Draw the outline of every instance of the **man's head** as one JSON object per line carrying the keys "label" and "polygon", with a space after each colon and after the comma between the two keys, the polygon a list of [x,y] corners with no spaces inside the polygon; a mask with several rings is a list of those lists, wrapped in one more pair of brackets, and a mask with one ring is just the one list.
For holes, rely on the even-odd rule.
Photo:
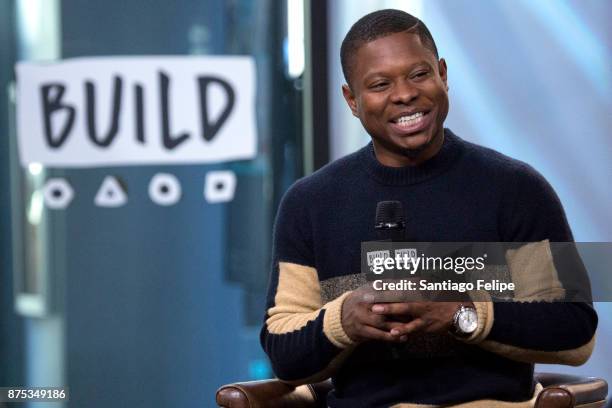
{"label": "man's head", "polygon": [[400,10],[382,10],[364,16],[351,27],[342,44],[341,61],[347,84],[343,86],[343,94],[353,114],[360,119],[364,127],[372,137],[378,158],[383,164],[394,166],[417,164],[435,155],[443,142],[443,123],[448,112],[448,104],[446,64],[444,60],[439,60],[435,43],[428,30],[420,20]]}
{"label": "man's head", "polygon": [[359,48],[364,44],[375,40],[381,37],[400,32],[408,32],[416,34],[421,40],[422,44],[431,50],[435,57],[439,59],[437,48],[434,40],[428,29],[422,21],[415,17],[403,11],[392,9],[386,9],[373,12],[361,18],[354,24],[346,35],[342,43],[340,52],[342,69],[347,84],[351,85],[350,77],[352,64],[351,59]]}

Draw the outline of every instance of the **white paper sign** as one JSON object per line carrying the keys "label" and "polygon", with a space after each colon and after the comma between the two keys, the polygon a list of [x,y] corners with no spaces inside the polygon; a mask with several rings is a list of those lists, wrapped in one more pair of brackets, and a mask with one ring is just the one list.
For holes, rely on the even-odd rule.
{"label": "white paper sign", "polygon": [[17,111],[19,152],[22,166],[34,162],[53,167],[86,167],[120,165],[154,164],[205,163],[254,158],[256,154],[257,142],[255,111],[255,66],[252,58],[240,56],[165,57],[100,57],[71,59],[56,63],[18,63],[17,68]]}

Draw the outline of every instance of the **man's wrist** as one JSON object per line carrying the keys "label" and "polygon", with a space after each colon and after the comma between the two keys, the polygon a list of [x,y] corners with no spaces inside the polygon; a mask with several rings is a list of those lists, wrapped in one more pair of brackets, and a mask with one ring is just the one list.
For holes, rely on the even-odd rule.
{"label": "man's wrist", "polygon": [[356,342],[347,335],[342,324],[342,314],[344,302],[351,292],[346,292],[324,306],[325,312],[323,324],[323,330],[327,338],[336,346],[340,348],[345,348],[355,343]]}
{"label": "man's wrist", "polygon": [[477,311],[478,319],[478,329],[467,338],[462,338],[461,341],[472,344],[477,344],[485,340],[488,336],[492,328],[494,321],[494,311],[492,299],[489,293],[485,291],[472,291],[468,292],[471,302]]}

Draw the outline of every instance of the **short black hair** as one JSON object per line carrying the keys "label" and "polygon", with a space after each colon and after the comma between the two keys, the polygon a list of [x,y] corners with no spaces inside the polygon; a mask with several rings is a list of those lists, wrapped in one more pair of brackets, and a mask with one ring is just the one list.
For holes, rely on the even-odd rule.
{"label": "short black hair", "polygon": [[352,72],[350,59],[362,45],[382,37],[400,32],[406,32],[418,35],[421,41],[425,47],[432,51],[436,58],[439,59],[437,48],[434,40],[430,32],[424,23],[419,19],[410,14],[400,10],[392,9],[384,9],[367,14],[354,23],[346,35],[342,43],[340,53],[342,69],[346,82],[350,85],[349,79]]}

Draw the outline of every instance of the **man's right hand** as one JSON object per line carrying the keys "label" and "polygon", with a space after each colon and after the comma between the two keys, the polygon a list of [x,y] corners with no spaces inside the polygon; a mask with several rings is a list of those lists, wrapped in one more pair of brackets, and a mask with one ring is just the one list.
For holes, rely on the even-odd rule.
{"label": "man's right hand", "polygon": [[395,343],[407,341],[407,336],[391,335],[390,331],[395,327],[402,326],[401,322],[388,320],[386,316],[372,312],[371,308],[375,303],[375,297],[372,288],[362,287],[352,292],[345,298],[342,306],[341,323],[346,334],[355,342],[361,342],[369,340],[375,340],[393,342]]}

